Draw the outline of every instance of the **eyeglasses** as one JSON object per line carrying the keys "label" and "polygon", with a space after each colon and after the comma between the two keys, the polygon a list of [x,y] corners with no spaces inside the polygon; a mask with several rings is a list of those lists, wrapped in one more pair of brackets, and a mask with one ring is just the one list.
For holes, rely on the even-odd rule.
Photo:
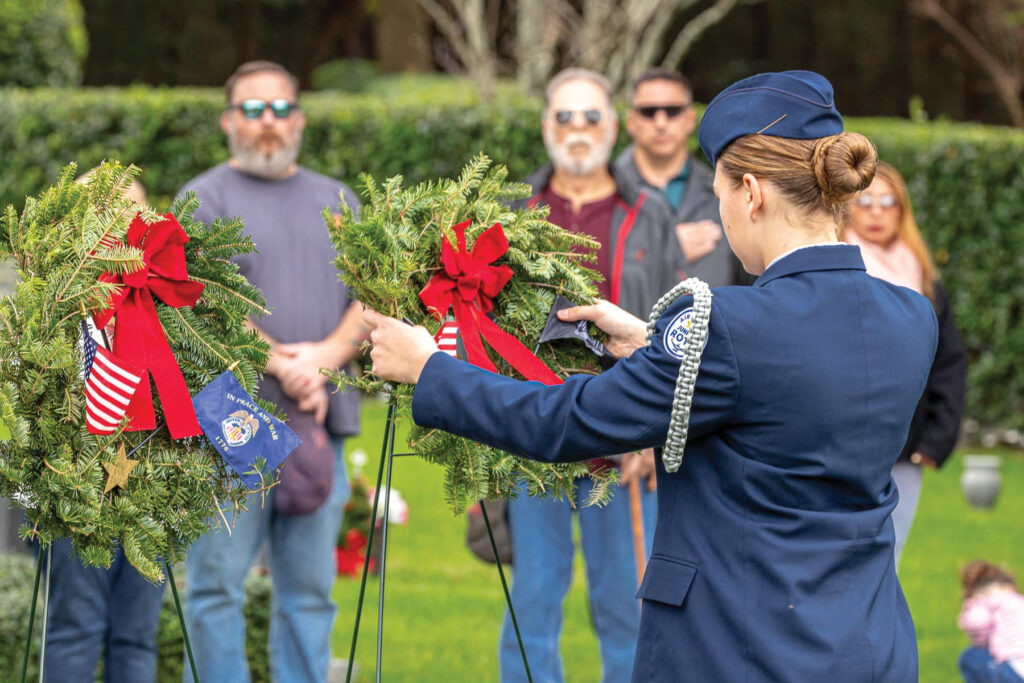
{"label": "eyeglasses", "polygon": [[281,98],[269,102],[258,99],[251,99],[245,100],[239,104],[231,106],[230,109],[239,109],[247,119],[254,120],[259,119],[263,114],[265,110],[269,107],[277,119],[287,119],[298,107],[298,103]]}
{"label": "eyeglasses", "polygon": [[854,202],[857,207],[865,209],[869,209],[876,205],[883,209],[895,208],[898,204],[898,200],[896,196],[890,194],[880,195],[876,197],[868,194],[861,194],[856,198]]}
{"label": "eyeglasses", "polygon": [[577,112],[582,114],[587,125],[596,125],[600,123],[603,118],[603,114],[601,110],[597,109],[575,110],[567,110],[559,110],[555,112],[555,121],[560,125],[567,125],[572,121],[573,117]]}
{"label": "eyeglasses", "polygon": [[641,117],[649,119],[654,119],[659,111],[664,112],[667,118],[674,118],[680,115],[692,105],[688,103],[680,105],[666,105],[642,106],[633,108]]}

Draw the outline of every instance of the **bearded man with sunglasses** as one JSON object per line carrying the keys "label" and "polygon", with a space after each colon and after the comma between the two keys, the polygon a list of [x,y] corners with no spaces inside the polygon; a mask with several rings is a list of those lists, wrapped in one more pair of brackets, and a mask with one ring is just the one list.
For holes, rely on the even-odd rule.
{"label": "bearded man with sunglasses", "polygon": [[662,196],[671,206],[676,224],[675,228],[680,245],[678,267],[678,278],[697,277],[714,287],[751,282],[723,236],[717,201],[712,190],[713,170],[689,154],[688,143],[696,127],[696,116],[689,82],[678,72],[663,68],[652,68],[642,73],[632,85],[632,103],[626,117],[626,128],[634,142],[616,159],[615,168],[630,180]]}
{"label": "bearded man with sunglasses", "polygon": [[[191,548],[187,561],[186,614],[200,680],[229,683],[248,680],[242,583],[262,543],[267,541],[274,598],[269,647],[271,674],[276,683],[327,681],[330,653],[330,635],[336,608],[330,596],[335,573],[333,550],[348,493],[343,454],[343,437],[358,433],[359,403],[355,393],[329,394],[320,367],[341,368],[356,355],[363,336],[361,310],[338,279],[332,262],[335,253],[320,215],[325,206],[359,206],[356,196],[344,185],[296,164],[305,120],[298,103],[298,81],[280,65],[259,60],[241,65],[226,83],[227,105],[220,119],[232,158],[188,182],[182,191],[194,191],[202,203],[195,216],[204,223],[240,215],[259,253],[237,256],[240,272],[263,291],[270,314],[250,323],[272,346],[260,394],[284,410],[304,443],[283,466],[327,475],[309,478],[285,472],[262,506],[255,500],[244,513],[235,515],[232,530],[219,529],[202,537]],[[332,479],[330,486],[308,484],[315,479]]]}
{"label": "bearded man with sunglasses", "polygon": [[[608,164],[619,129],[607,79],[593,71],[569,69],[556,75],[547,86],[547,105],[540,125],[550,162],[526,179],[534,191],[527,204],[549,206],[549,220],[565,229],[594,237],[601,245],[595,267],[605,278],[596,284],[602,297],[645,319],[659,297],[676,283],[675,255],[679,250],[668,205],[629,181]],[[507,504],[513,555],[513,580],[511,595],[534,681],[564,681],[559,645],[563,602],[571,584],[574,547],[572,525],[574,507],[578,512],[582,550],[586,564],[590,611],[600,646],[604,682],[629,681],[639,625],[639,604],[635,597],[638,573],[634,552],[629,496],[620,488],[606,507],[583,507],[592,485],[589,479],[580,479],[575,501],[540,499],[522,495]],[[513,628],[507,614],[501,635],[500,664],[502,683],[526,680]],[[622,455],[622,483],[654,471],[653,453]],[[645,547],[650,549],[656,513],[653,486],[644,486],[641,494]],[[602,459],[591,461],[591,468],[620,467],[620,462]]]}

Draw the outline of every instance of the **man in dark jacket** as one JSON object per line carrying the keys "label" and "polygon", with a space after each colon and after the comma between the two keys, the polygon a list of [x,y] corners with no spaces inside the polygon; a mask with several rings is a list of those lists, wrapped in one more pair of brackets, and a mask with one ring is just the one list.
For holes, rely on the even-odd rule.
{"label": "man in dark jacket", "polygon": [[614,169],[626,180],[664,198],[672,209],[680,246],[679,279],[698,277],[713,287],[737,284],[749,284],[753,279],[745,273],[723,237],[717,201],[712,190],[713,170],[689,154],[688,142],[697,124],[689,83],[682,75],[669,69],[656,68],[645,71],[633,84],[632,104],[626,119],[626,128],[634,142],[615,160]]}
{"label": "man in dark jacket", "polygon": [[[547,105],[542,122],[545,143],[551,162],[527,178],[534,195],[524,203],[548,205],[550,221],[566,229],[591,236],[601,243],[596,268],[605,278],[596,285],[603,297],[645,319],[658,298],[675,284],[679,247],[668,207],[662,199],[629,182],[607,163],[619,129],[606,78],[594,72],[572,68],[555,76],[547,87]],[[582,507],[593,486],[588,479],[580,479],[576,501],[538,499],[523,495],[508,503],[515,575],[512,598],[534,680],[559,681],[564,679],[559,651],[562,603],[571,583],[573,554],[572,511],[578,509],[591,611],[602,657],[603,680],[618,681],[630,678],[639,622],[638,603],[634,597],[638,575],[634,554],[628,495],[621,488],[606,507]],[[526,679],[510,620],[506,618],[501,640],[501,678],[504,683]],[[653,474],[653,454],[629,454],[622,458],[622,482]],[[642,502],[646,548],[650,549],[656,512],[653,491],[643,486]],[[616,462],[601,458],[591,463],[595,469],[619,466]]]}

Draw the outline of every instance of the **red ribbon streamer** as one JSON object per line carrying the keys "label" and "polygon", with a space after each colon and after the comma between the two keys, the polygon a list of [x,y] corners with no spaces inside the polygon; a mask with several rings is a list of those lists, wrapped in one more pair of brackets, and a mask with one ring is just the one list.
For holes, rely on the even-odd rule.
{"label": "red ribbon streamer", "polygon": [[447,238],[442,239],[441,261],[443,270],[432,278],[419,294],[421,301],[438,320],[442,319],[449,309],[453,310],[469,360],[472,364],[496,373],[496,368],[485,351],[481,337],[528,380],[536,380],[548,385],[561,384],[562,380],[526,347],[515,338],[496,325],[487,315],[493,308],[493,299],[511,279],[513,272],[507,265],[490,265],[508,251],[508,243],[500,223],[495,223],[477,238],[471,251],[467,251],[465,232],[471,221],[467,220],[453,227],[459,248],[453,248]]}
{"label": "red ribbon streamer", "polygon": [[[188,389],[159,320],[153,299],[154,295],[167,305],[175,308],[194,305],[204,289],[203,284],[188,280],[184,245],[190,239],[172,214],[166,213],[166,220],[149,225],[137,215],[130,226],[126,238],[126,245],[142,249],[145,263],[141,269],[122,275],[105,272],[100,276],[99,281],[123,285],[111,295],[104,310],[93,315],[96,325],[101,329],[106,326],[113,315],[117,316],[113,353],[149,371],[157,389],[170,435],[175,439],[202,434]],[[128,432],[155,429],[155,417],[150,383],[146,377],[140,384],[129,405],[126,413],[129,418]]]}

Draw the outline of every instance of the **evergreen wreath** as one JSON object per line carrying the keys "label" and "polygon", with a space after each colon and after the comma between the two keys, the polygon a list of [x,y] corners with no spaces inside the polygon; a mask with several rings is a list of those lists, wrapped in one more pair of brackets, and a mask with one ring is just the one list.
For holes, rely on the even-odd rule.
{"label": "evergreen wreath", "polygon": [[[457,179],[444,179],[404,189],[400,175],[379,183],[365,173],[361,178],[365,203],[359,212],[345,206],[340,218],[325,210],[324,218],[338,254],[336,264],[344,281],[362,303],[380,312],[424,326],[435,334],[441,325],[423,306],[418,294],[439,269],[442,235],[454,246],[457,240],[451,227],[471,219],[466,235],[469,246],[494,223],[501,223],[509,249],[495,264],[509,266],[515,275],[494,299],[494,322],[532,350],[558,293],[578,303],[592,303],[598,294],[593,284],[601,276],[583,264],[596,260],[593,252],[600,244],[586,236],[570,233],[547,221],[547,207],[510,208],[511,201],[531,196],[528,184],[507,182],[507,170],[481,154],[470,161]],[[419,456],[444,467],[444,496],[455,513],[482,499],[516,496],[518,483],[525,481],[528,495],[573,496],[575,478],[588,475],[596,480],[586,505],[606,502],[615,476],[608,470],[593,473],[582,463],[552,465],[523,459],[437,429],[412,428],[409,443]],[[536,355],[559,376],[599,372],[595,357],[578,342],[563,340],[542,345]],[[391,390],[397,401],[397,415],[411,419],[412,385],[402,385],[392,388],[368,370],[355,378],[331,372],[334,383],[371,392]],[[502,375],[519,377],[518,373],[492,349],[486,351]]]}
{"label": "evergreen wreath", "polygon": [[[240,510],[250,492],[202,436],[173,441],[163,428],[131,457],[139,462],[129,476],[127,487],[104,494],[104,463],[112,465],[121,446],[129,452],[153,432],[121,430],[110,436],[89,435],[85,421],[85,382],[80,376],[82,353],[78,343],[86,314],[102,306],[115,286],[98,281],[102,272],[128,273],[142,267],[142,251],[122,243],[137,211],[148,224],[164,217],[131,202],[124,194],[139,171],[110,161],[96,170],[87,184],[75,183],[76,165],[67,165],[52,188],[27,201],[20,215],[9,205],[0,219],[0,256],[14,259],[20,278],[13,294],[0,302],[0,422],[4,428],[0,437],[0,495],[12,498],[26,513],[22,534],[45,545],[66,536],[84,563],[109,567],[116,542],[121,544],[130,563],[151,581],[163,581],[162,567],[208,530],[211,517],[228,522],[222,508]],[[250,315],[265,313],[263,295],[240,275],[230,256],[256,251],[239,220],[219,220],[208,226],[192,220],[199,201],[190,195],[175,202],[172,212],[190,238],[184,248],[190,278],[206,286],[194,308],[172,308],[157,300],[158,317],[192,395],[229,368],[248,392],[254,393],[270,347],[244,325]],[[154,392],[158,425],[163,414]]]}

